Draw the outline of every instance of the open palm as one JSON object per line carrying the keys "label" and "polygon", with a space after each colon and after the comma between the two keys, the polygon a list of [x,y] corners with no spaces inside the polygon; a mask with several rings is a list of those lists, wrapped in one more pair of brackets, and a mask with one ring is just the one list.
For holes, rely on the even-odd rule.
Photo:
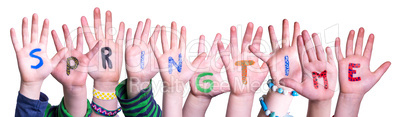
{"label": "open palm", "polygon": [[302,67],[303,77],[301,83],[294,80],[290,78],[285,78],[281,80],[281,84],[288,87],[293,89],[310,100],[327,100],[332,98],[335,90],[337,79],[337,71],[335,63],[333,57],[331,49],[328,46],[326,49],[327,58],[325,58],[325,54],[320,40],[317,34],[315,32],[312,36],[314,44],[314,46],[307,31],[303,31],[302,35],[298,36],[298,49],[300,60]]}
{"label": "open palm", "polygon": [[[268,54],[265,54],[261,52],[258,48],[254,46],[250,46],[250,50],[258,57],[267,64],[268,64],[271,77],[273,79],[273,83],[277,86],[281,88],[284,88],[290,91],[291,89],[284,87],[280,86],[279,81],[283,78],[291,78],[296,81],[299,82],[301,81],[301,68],[299,59],[297,51],[297,47],[296,42],[297,37],[300,33],[300,27],[298,23],[296,21],[294,24],[294,30],[293,34],[292,43],[292,45],[290,41],[289,26],[287,19],[283,20],[282,43],[282,48],[279,47],[273,26],[268,26],[271,43],[272,49],[272,53]],[[286,64],[287,62],[289,66],[287,69]]]}
{"label": "open palm", "polygon": [[[221,59],[219,56],[219,60],[215,60],[218,48],[217,49],[217,44],[220,40],[221,38],[221,34],[217,34],[214,41],[206,60],[203,61],[198,68],[195,73],[190,80],[191,93],[196,96],[206,96],[210,98],[211,98],[220,94],[230,91],[229,85],[225,82],[223,80],[221,77],[220,73],[222,68],[223,68],[223,64]],[[198,54],[204,53],[205,51],[205,38],[203,34],[201,37],[200,35],[198,50]]]}
{"label": "open palm", "polygon": [[[118,82],[120,75],[122,63],[123,52],[122,47],[123,40],[124,34],[124,24],[122,21],[120,24],[116,41],[115,42],[113,38],[112,15],[110,11],[106,11],[106,16],[105,35],[103,34],[100,12],[99,8],[95,8],[94,13],[94,22],[95,38],[94,38],[88,25],[87,19],[83,16],[81,19],[81,22],[86,40],[89,48],[92,49],[94,48],[97,41],[101,41],[103,42],[98,53],[90,60],[89,67],[89,75],[97,81],[106,82]],[[107,54],[110,62],[102,62],[102,56],[106,56]],[[104,53],[101,53],[102,49],[105,49]],[[109,47],[110,51],[106,51]]]}
{"label": "open palm", "polygon": [[[87,54],[83,54],[83,44],[82,29],[80,26],[77,30],[77,45],[74,49],[73,44],[67,24],[62,26],[63,30],[66,44],[68,51],[66,55],[56,67],[53,71],[52,74],[63,86],[81,86],[85,85],[88,71],[88,67],[90,60],[98,51],[101,44],[101,42],[98,42],[96,46],[90,50]],[[60,51],[63,47],[55,30],[53,30],[52,33],[53,38],[57,51]],[[67,61],[68,57],[72,60]],[[76,61],[73,59],[70,58],[74,58],[78,61]],[[69,62],[69,65],[67,65],[67,62]],[[68,71],[66,70],[69,69]]]}
{"label": "open palm", "polygon": [[[146,81],[150,81],[159,71],[157,62],[155,57],[151,48],[150,42],[148,38],[150,30],[151,22],[148,18],[145,23],[145,27],[143,30],[143,23],[141,22],[138,23],[136,31],[134,35],[134,40],[132,37],[132,29],[130,28],[128,29],[126,39],[126,49],[125,54],[126,66],[127,74],[129,78],[135,78],[135,80],[139,80],[143,82]],[[159,33],[159,31],[155,31],[154,33]]]}
{"label": "open palm", "polygon": [[367,92],[379,81],[381,77],[387,70],[391,64],[390,62],[386,62],[381,65],[375,72],[370,72],[370,62],[372,51],[374,39],[374,35],[372,34],[369,35],[368,39],[363,55],[362,54],[362,50],[364,34],[364,29],[360,27],[358,34],[354,54],[353,51],[353,41],[355,33],[353,30],[350,31],[347,42],[346,49],[346,58],[343,57],[340,46],[340,40],[341,39],[337,38],[335,43],[336,51],[336,56],[338,61],[339,73],[339,78],[341,93],[348,94],[358,94],[363,95]]}
{"label": "open palm", "polygon": [[[169,49],[168,47],[166,33],[166,28],[162,25],[161,38],[162,40],[163,54],[160,53],[156,46],[156,42],[158,37],[159,32],[154,33],[151,38],[151,46],[159,65],[161,76],[164,82],[165,86],[170,87],[183,87],[189,80],[205,57],[205,53],[200,55],[191,63],[187,60],[186,55],[186,28],[183,26],[181,29],[180,41],[178,46],[177,37],[177,27],[175,22],[172,22],[171,27],[171,45]],[[154,31],[159,31],[160,29],[159,24]],[[170,63],[175,62],[177,66],[177,68]],[[169,65],[170,64],[173,66],[169,67]],[[179,64],[182,62],[182,65]]]}
{"label": "open palm", "polygon": [[[253,29],[253,23],[248,23],[246,31],[244,36],[242,45],[241,49],[241,53],[239,53],[237,43],[237,34],[236,27],[232,26],[230,30],[230,35],[231,33],[229,48],[231,49],[225,49],[221,41],[219,41],[218,46],[219,52],[225,67],[229,82],[230,86],[231,93],[236,95],[247,94],[254,94],[258,90],[265,78],[268,72],[268,66],[264,63],[260,67],[258,63],[258,58],[247,49],[252,39]],[[255,48],[259,49],[261,41],[263,31],[262,27],[258,27],[252,43]],[[229,58],[231,54],[232,58]]]}

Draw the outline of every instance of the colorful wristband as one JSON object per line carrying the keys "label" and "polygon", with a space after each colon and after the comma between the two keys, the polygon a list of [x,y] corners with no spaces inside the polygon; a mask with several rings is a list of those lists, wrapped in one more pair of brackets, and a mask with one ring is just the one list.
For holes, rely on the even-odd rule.
{"label": "colorful wristband", "polygon": [[118,109],[111,111],[107,110],[93,102],[92,101],[91,106],[93,111],[97,114],[105,116],[116,116],[118,112],[119,112],[123,109],[120,107]]}
{"label": "colorful wristband", "polygon": [[278,88],[278,86],[275,86],[273,82],[272,83],[272,79],[269,79],[267,83],[268,87],[271,89],[273,90],[271,91],[277,92],[281,94],[288,95],[288,94],[294,96],[298,96],[299,94],[295,91],[289,91],[282,88]]}
{"label": "colorful wristband", "polygon": [[98,99],[105,100],[111,100],[116,98],[115,92],[102,92],[98,90],[97,91],[94,87],[93,92],[93,96]]}
{"label": "colorful wristband", "polygon": [[[265,95],[263,95],[263,96],[259,98],[260,103],[262,107],[263,111],[265,111],[265,115],[271,117],[278,117],[280,116],[275,116],[275,112],[273,112],[269,110],[268,111],[268,107],[265,103],[264,99]],[[285,116],[282,117],[294,117],[290,115],[289,116],[289,111]]]}

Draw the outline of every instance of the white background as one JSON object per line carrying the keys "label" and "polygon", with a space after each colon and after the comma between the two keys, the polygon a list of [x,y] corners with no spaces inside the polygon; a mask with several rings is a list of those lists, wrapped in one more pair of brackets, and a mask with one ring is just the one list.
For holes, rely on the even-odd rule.
{"label": "white background", "polygon": [[[239,34],[243,34],[247,23],[252,21],[256,27],[261,25],[264,29],[263,39],[267,42],[263,51],[270,52],[269,39],[267,28],[270,24],[275,27],[278,38],[280,40],[282,19],[287,18],[293,28],[293,21],[299,21],[303,30],[307,29],[310,33],[315,32],[320,34],[323,44],[333,48],[335,36],[339,36],[341,40],[343,53],[345,49],[347,33],[351,30],[358,30],[359,26],[366,29],[365,43],[370,32],[375,34],[375,42],[370,66],[373,71],[385,61],[391,61],[392,65],[382,78],[365,96],[361,104],[359,116],[365,117],[370,116],[391,116],[398,115],[402,104],[399,84],[401,80],[396,72],[401,69],[401,31],[402,22],[400,2],[384,1],[371,2],[367,1],[336,1],[332,2],[312,1],[277,1],[273,2],[263,1],[243,1],[245,2],[206,0],[193,2],[187,1],[107,1],[101,0],[83,1],[79,0],[57,1],[50,0],[41,2],[8,0],[0,2],[1,15],[0,34],[2,54],[1,67],[2,80],[0,84],[2,93],[0,102],[3,115],[14,116],[16,101],[20,83],[20,77],[16,59],[9,34],[10,28],[15,28],[20,40],[22,17],[28,17],[30,23],[33,12],[39,14],[40,28],[45,17],[50,20],[50,29],[55,29],[62,38],[61,24],[67,24],[74,38],[76,27],[80,26],[80,16],[86,16],[90,25],[93,25],[93,9],[98,6],[101,10],[103,22],[106,10],[111,10],[113,14],[113,25],[117,28],[119,21],[124,21],[127,28],[136,28],[137,21],[143,21],[147,18],[152,19],[152,28],[158,24],[170,27],[170,21],[176,21],[179,26],[187,26],[187,34],[188,44],[197,42],[200,35],[205,34],[207,42],[211,43],[216,33],[221,33],[225,43],[229,38],[229,27],[234,25],[239,27]],[[49,103],[54,104],[59,104],[63,95],[61,85],[50,75],[44,82],[41,90],[50,98]],[[205,116],[225,116],[229,92],[213,98]],[[289,111],[293,115],[297,117],[306,115],[307,109],[307,99],[300,96],[294,99]],[[158,73],[153,81],[155,99],[158,104],[162,105],[162,85],[160,76]],[[260,108],[258,98],[267,92],[267,86],[263,85],[255,95],[252,111],[252,116],[256,116]],[[87,79],[88,99],[92,99],[93,80],[89,76]],[[48,55],[53,56],[56,52],[50,35],[49,34]],[[331,114],[334,112],[339,91],[338,85],[333,100]],[[188,52],[196,52],[197,46],[188,45]],[[124,69],[120,80],[125,79],[126,74]],[[89,51],[84,43],[84,52]],[[186,98],[189,88],[183,97]],[[160,42],[158,42],[159,49],[161,49]],[[224,80],[226,75],[222,72]]]}

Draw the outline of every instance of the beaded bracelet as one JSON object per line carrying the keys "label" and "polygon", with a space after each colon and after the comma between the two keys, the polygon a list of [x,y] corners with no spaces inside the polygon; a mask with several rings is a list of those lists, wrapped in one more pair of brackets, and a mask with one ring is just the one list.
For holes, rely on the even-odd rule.
{"label": "beaded bracelet", "polygon": [[278,88],[278,86],[275,86],[273,82],[272,83],[272,79],[269,79],[267,83],[268,87],[271,89],[273,90],[271,91],[277,92],[281,94],[288,95],[288,94],[294,96],[298,96],[299,94],[295,91],[289,91],[285,90],[282,88]]}
{"label": "beaded bracelet", "polygon": [[111,100],[116,98],[115,92],[102,92],[94,88],[93,91],[93,96],[98,99],[105,100]]}
{"label": "beaded bracelet", "polygon": [[[275,116],[275,112],[273,112],[269,110],[268,111],[268,107],[265,103],[264,99],[265,95],[263,95],[263,96],[259,98],[260,103],[262,107],[263,111],[265,111],[265,115],[271,117],[278,117],[280,116]],[[289,113],[288,113],[284,116],[282,117],[294,117],[290,115],[289,114]]]}
{"label": "beaded bracelet", "polygon": [[118,109],[111,111],[108,110],[103,108],[104,107],[102,107],[98,105],[92,101],[91,106],[95,113],[100,115],[107,116],[113,116],[118,115],[116,114],[122,110],[122,109],[120,106]]}

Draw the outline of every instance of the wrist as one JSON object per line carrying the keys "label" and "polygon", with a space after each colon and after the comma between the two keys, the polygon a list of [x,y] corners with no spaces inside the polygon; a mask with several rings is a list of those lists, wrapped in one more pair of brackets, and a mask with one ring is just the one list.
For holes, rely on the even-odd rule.
{"label": "wrist", "polygon": [[275,115],[282,116],[286,115],[288,112],[289,107],[292,101],[293,97],[292,95],[284,95],[277,92],[271,91],[272,90],[268,91],[267,95],[264,100],[268,108],[271,112],[275,112]]}
{"label": "wrist", "polygon": [[231,93],[229,97],[228,107],[227,112],[227,116],[243,116],[241,117],[247,116],[251,116],[251,110],[253,103],[254,95],[238,95]]}
{"label": "wrist", "polygon": [[118,84],[118,82],[112,82],[106,81],[108,82],[102,81],[94,81],[94,88],[100,91],[105,92],[115,92],[115,89]]}
{"label": "wrist", "polygon": [[337,107],[336,105],[335,115],[336,117],[349,116],[358,116],[358,114],[361,102],[363,98],[364,94],[360,94],[344,93],[340,93],[338,98]]}
{"label": "wrist", "polygon": [[331,99],[327,99],[329,100],[309,100],[308,109],[308,111],[307,116],[310,117],[317,117],[330,116],[331,112]]}
{"label": "wrist", "polygon": [[86,94],[87,90],[86,85],[82,85],[84,86],[63,86],[63,90],[65,97],[71,97],[84,96],[86,100]]}
{"label": "wrist", "polygon": [[141,91],[142,90],[148,88],[151,82],[149,81],[141,81],[137,79],[129,78],[127,80],[126,86],[128,98],[133,98],[138,95]]}
{"label": "wrist", "polygon": [[21,81],[20,87],[20,91],[19,92],[26,97],[34,100],[39,100],[41,87],[43,82],[43,79],[42,81],[30,82],[25,82]]}

